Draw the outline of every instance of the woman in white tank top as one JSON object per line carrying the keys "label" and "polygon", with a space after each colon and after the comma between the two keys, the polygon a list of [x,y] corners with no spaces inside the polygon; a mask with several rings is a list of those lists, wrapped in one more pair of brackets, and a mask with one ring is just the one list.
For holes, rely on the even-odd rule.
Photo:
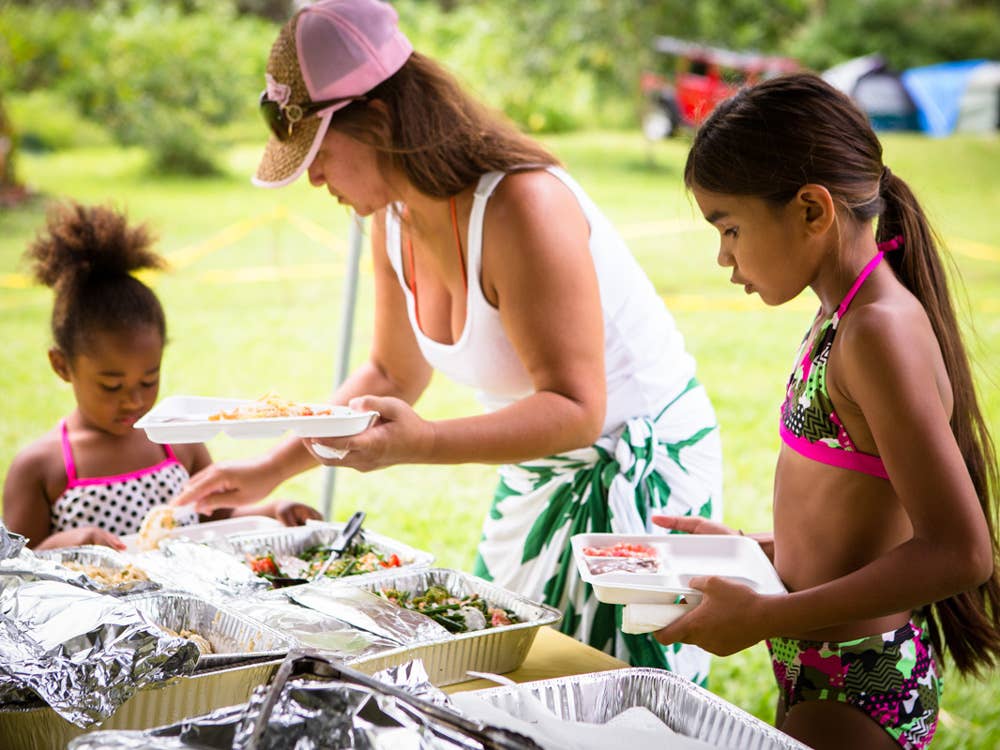
{"label": "woman in white tank top", "polygon": [[[472,100],[442,68],[412,49],[396,25],[395,11],[376,0],[326,0],[303,9],[284,27],[271,52],[262,109],[274,131],[254,181],[264,187],[287,185],[308,169],[310,182],[372,220],[376,310],[370,357],[333,395],[333,402],[381,412],[381,422],[354,438],[290,441],[257,462],[214,466],[194,478],[180,500],[209,508],[249,502],[319,461],[367,471],[399,463],[496,463],[501,477],[478,551],[477,574],[564,611],[561,630],[634,664],[671,668],[701,682],[707,675],[707,655],[689,646],[663,648],[649,635],[624,635],[617,629],[615,607],[598,603],[576,576],[569,549],[569,535],[586,531],[653,532],[651,512],[721,518],[721,454],[715,416],[668,311],[610,223],[548,152]],[[426,422],[412,408],[435,369],[477,390],[486,412],[455,419]],[[330,448],[345,455],[330,460]]]}

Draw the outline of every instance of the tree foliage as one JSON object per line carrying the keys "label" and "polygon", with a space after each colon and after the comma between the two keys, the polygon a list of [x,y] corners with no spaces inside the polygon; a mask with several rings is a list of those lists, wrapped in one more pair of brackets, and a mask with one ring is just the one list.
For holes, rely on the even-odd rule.
{"label": "tree foliage", "polygon": [[[1000,59],[1000,29],[993,0],[613,0],[394,0],[403,27],[418,49],[442,61],[483,98],[531,131],[557,131],[580,127],[634,125],[640,104],[639,75],[645,69],[669,70],[670,62],[652,52],[653,37],[664,34],[733,49],[796,56],[805,66],[819,70],[858,55],[881,51],[896,68],[973,57]],[[121,143],[143,145],[151,151],[156,169],[198,172],[211,171],[213,146],[219,127],[255,120],[253,110],[269,48],[280,24],[303,0],[8,0],[0,5],[0,91],[7,92],[10,112],[21,111],[17,93],[29,93],[34,107],[54,96],[68,105],[51,116],[62,119],[58,141],[74,130],[74,117],[97,123]],[[44,129],[47,118],[33,118],[21,127]]]}

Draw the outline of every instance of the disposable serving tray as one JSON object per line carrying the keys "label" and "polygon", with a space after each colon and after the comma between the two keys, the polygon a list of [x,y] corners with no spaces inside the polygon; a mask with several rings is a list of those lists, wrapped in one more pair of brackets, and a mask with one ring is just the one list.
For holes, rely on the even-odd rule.
{"label": "disposable serving tray", "polygon": [[432,685],[443,686],[467,680],[469,671],[486,672],[500,674],[514,670],[522,665],[540,627],[557,624],[563,615],[557,609],[530,600],[506,589],[464,572],[441,567],[352,582],[345,578],[339,585],[359,587],[371,592],[387,588],[413,593],[422,592],[432,585],[443,585],[455,593],[463,595],[477,593],[489,603],[513,611],[521,621],[510,625],[494,627],[478,631],[454,634],[439,640],[399,648],[350,662],[353,669],[369,674],[416,659],[422,659]]}
{"label": "disposable serving tray", "polygon": [[[117,572],[132,564],[135,568],[142,569],[138,563],[108,547],[93,545],[83,545],[37,552],[38,557],[64,565],[69,562],[90,566],[95,566]],[[113,585],[107,585],[93,578],[86,576],[98,592],[115,596],[133,595],[160,589],[162,584],[154,580],[139,580]]]}
{"label": "disposable serving tray", "polygon": [[203,600],[185,593],[160,591],[130,597],[126,599],[157,625],[178,632],[188,629],[206,638],[212,645],[215,653],[200,655],[198,663],[198,670],[254,660],[282,658],[296,644],[294,640],[260,622],[222,605]]}
{"label": "disposable serving tray", "polygon": [[255,688],[268,682],[281,664],[281,659],[244,665],[225,667],[201,672],[140,690],[121,706],[116,713],[98,727],[81,728],[67,721],[47,706],[27,707],[0,707],[0,747],[21,750],[52,750],[66,747],[70,740],[94,729],[142,730],[179,721],[183,718],[246,702]]}
{"label": "disposable serving tray", "polygon": [[[228,540],[231,548],[242,560],[248,555],[259,555],[269,552],[279,555],[297,555],[312,546],[332,543],[346,524],[336,522],[311,522],[301,527],[285,527],[271,531],[232,535]],[[406,570],[430,568],[434,561],[433,554],[412,547],[389,537],[364,529],[360,532],[364,540],[374,546],[379,552],[397,555],[404,564],[396,568],[388,568],[370,573],[347,576],[342,580],[359,581],[382,577]]]}
{"label": "disposable serving tray", "polygon": [[[475,691],[476,695],[516,716],[521,702],[527,698],[537,699],[557,716],[566,720],[603,724],[633,706],[646,708],[677,733],[723,748],[738,750],[809,750],[803,744],[712,693],[671,672],[648,668],[629,668],[565,677]],[[665,739],[664,747],[671,746]]]}

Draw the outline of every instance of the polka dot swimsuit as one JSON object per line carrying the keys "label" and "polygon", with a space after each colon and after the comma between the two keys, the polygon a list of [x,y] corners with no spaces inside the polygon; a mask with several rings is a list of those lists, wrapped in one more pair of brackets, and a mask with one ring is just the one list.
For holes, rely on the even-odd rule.
{"label": "polka dot swimsuit", "polygon": [[52,533],[87,526],[96,526],[119,536],[138,532],[140,524],[150,509],[167,503],[180,490],[190,476],[169,445],[164,445],[166,458],[156,465],[125,474],[91,478],[77,478],[66,423],[64,419],[60,425],[63,456],[68,481],[66,489],[50,508],[50,516]]}

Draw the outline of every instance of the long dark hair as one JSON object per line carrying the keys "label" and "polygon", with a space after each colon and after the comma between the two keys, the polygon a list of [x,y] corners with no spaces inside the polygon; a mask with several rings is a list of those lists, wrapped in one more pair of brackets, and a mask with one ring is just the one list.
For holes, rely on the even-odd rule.
{"label": "long dark hair", "polygon": [[51,329],[55,344],[70,360],[82,351],[86,351],[93,335],[106,330],[127,331],[146,326],[155,328],[165,341],[166,335],[165,317],[161,304],[152,290],[130,273],[145,268],[162,268],[165,260],[151,249],[152,237],[144,225],[130,226],[125,215],[107,207],[68,203],[53,207],[48,214],[45,231],[38,234],[26,251],[35,279],[55,290],[56,295],[51,321]]}
{"label": "long dark hair", "polygon": [[[492,111],[466,93],[451,74],[430,58],[414,52],[399,71],[368,93],[365,101],[356,102],[334,114],[329,127],[375,147],[390,165],[403,172],[417,189],[430,196],[444,198],[457,194],[489,171],[509,171],[530,166],[557,165],[559,161],[539,144],[521,132],[501,114]],[[382,102],[386,107],[373,106],[372,99]]]}
{"label": "long dark hair", "polygon": [[[792,198],[803,184],[820,183],[859,223],[878,219],[876,239],[881,242],[901,234],[906,251],[886,255],[898,278],[922,304],[930,320],[944,359],[955,400],[950,425],[976,490],[988,524],[996,562],[997,546],[996,494],[1000,486],[995,451],[976,394],[970,365],[949,292],[936,236],[909,186],[882,164],[882,146],[863,113],[847,97],[813,74],[797,74],[774,79],[743,90],[721,104],[699,129],[687,159],[684,175],[686,185],[724,194],[754,196],[780,206]],[[996,564],[991,578],[977,588],[925,607],[934,647],[942,654],[942,639],[961,673],[976,673],[1000,662],[1000,579]]]}

